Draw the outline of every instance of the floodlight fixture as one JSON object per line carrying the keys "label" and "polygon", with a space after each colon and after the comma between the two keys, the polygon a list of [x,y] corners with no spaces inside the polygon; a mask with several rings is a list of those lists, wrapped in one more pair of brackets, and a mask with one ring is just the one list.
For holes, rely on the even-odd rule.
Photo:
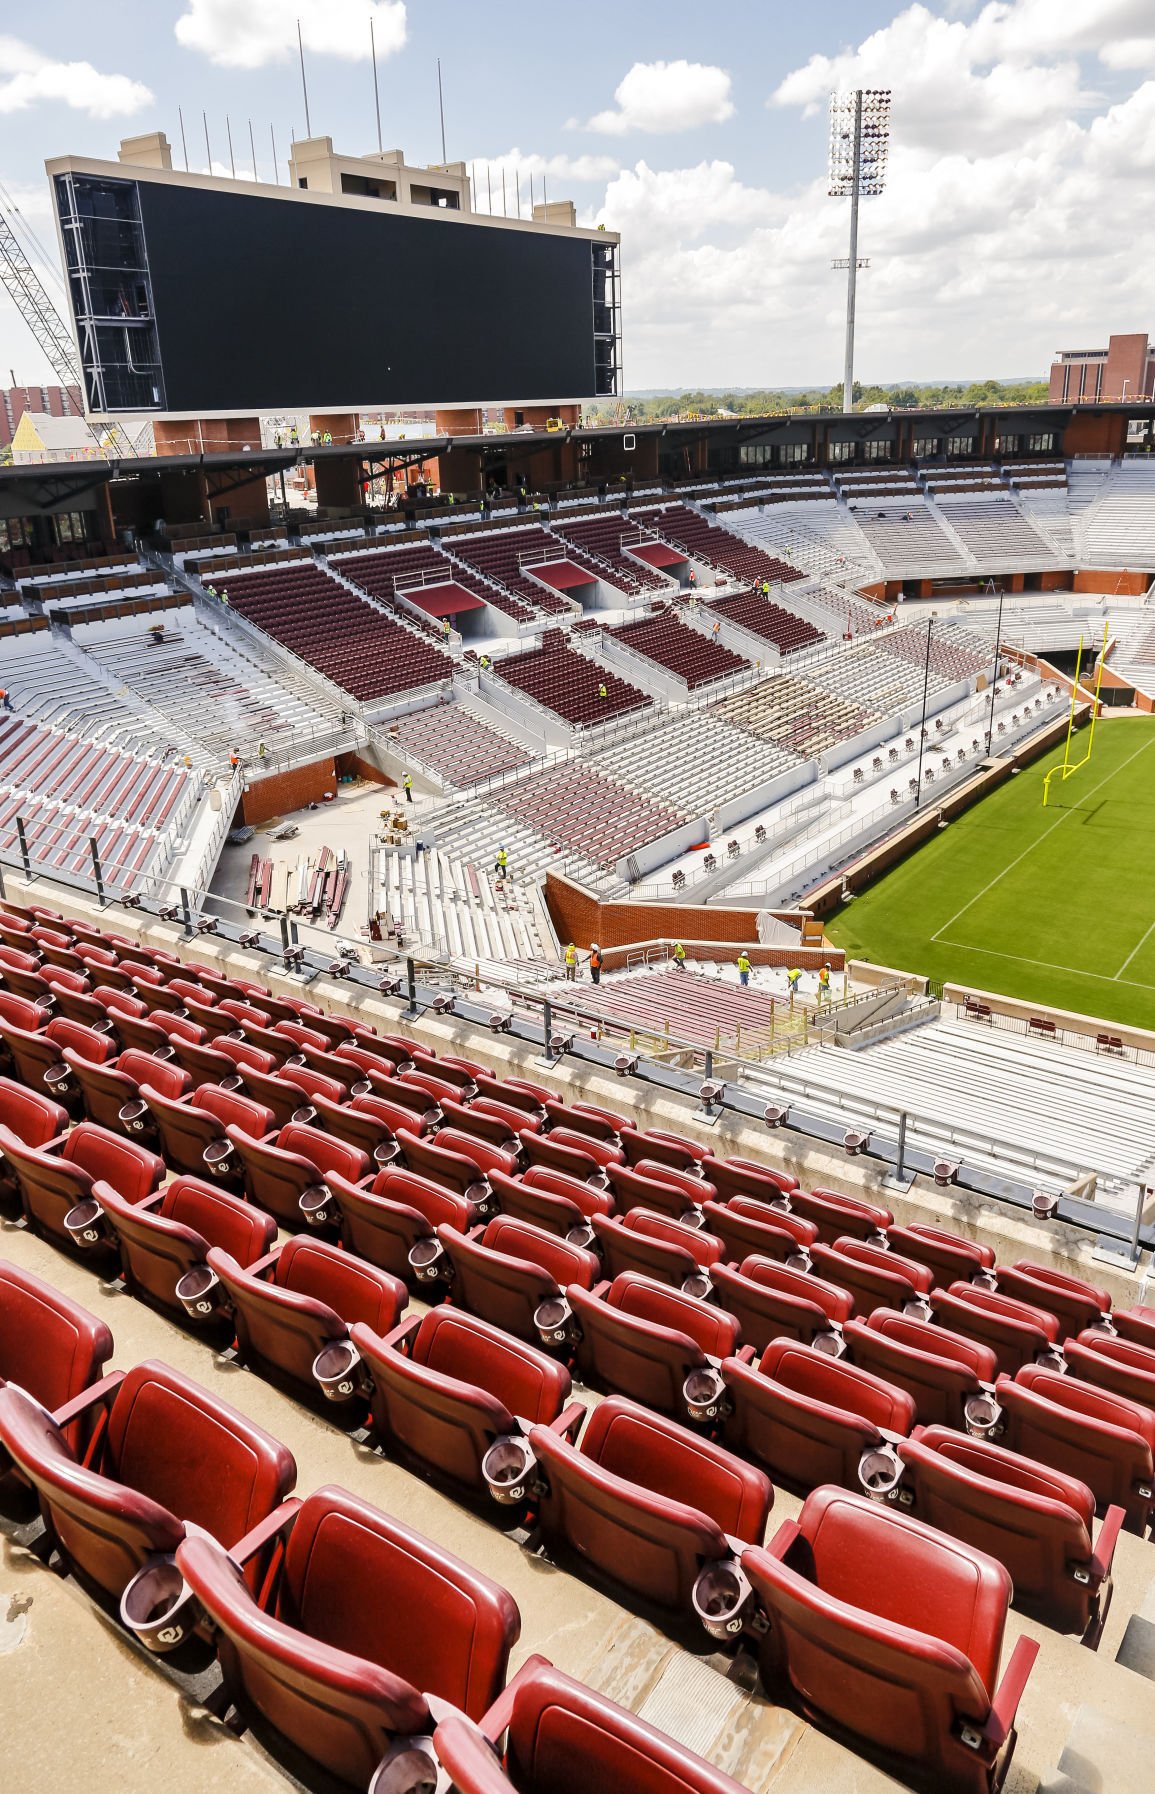
{"label": "floodlight fixture", "polygon": [[891,89],[857,89],[831,93],[829,113],[829,196],[851,198],[849,254],[846,260],[848,286],[843,405],[844,412],[852,412],[855,314],[857,270],[866,264],[857,256],[859,199],[879,195],[885,190],[890,142]]}

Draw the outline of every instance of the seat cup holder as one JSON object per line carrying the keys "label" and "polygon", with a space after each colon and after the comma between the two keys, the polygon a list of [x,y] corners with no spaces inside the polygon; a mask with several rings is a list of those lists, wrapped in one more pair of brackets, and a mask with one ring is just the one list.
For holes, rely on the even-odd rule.
{"label": "seat cup holder", "polygon": [[309,1227],[320,1228],[332,1220],[332,1194],[324,1184],[309,1185],[298,1197],[298,1207]]}
{"label": "seat cup holder", "polygon": [[439,1280],[444,1274],[446,1259],[444,1249],[439,1239],[432,1235],[418,1240],[410,1247],[407,1257],[417,1283],[429,1283]]}
{"label": "seat cup holder", "polygon": [[720,1642],[733,1642],[744,1630],[754,1606],[754,1592],[738,1560],[733,1558],[708,1563],[697,1576],[691,1598],[695,1613],[709,1635]]}
{"label": "seat cup holder", "polygon": [[884,1250],[890,1250],[890,1243],[884,1230],[873,1228],[864,1243],[872,1245]]}
{"label": "seat cup holder", "polygon": [[723,1411],[726,1386],[720,1370],[712,1366],[703,1366],[690,1371],[683,1384],[682,1393],[689,1419],[699,1424],[715,1421]]}
{"label": "seat cup holder", "polygon": [[543,1344],[550,1347],[556,1347],[570,1342],[573,1317],[569,1302],[561,1294],[543,1299],[533,1315],[533,1323]]}
{"label": "seat cup holder", "polygon": [[106,1242],[108,1237],[104,1221],[104,1212],[96,1198],[89,1197],[81,1200],[67,1211],[63,1219],[63,1224],[73,1244],[86,1251]]}
{"label": "seat cup holder", "polygon": [[233,1143],[226,1138],[212,1141],[202,1152],[202,1161],[213,1176],[224,1176],[229,1173],[234,1153]]}
{"label": "seat cup holder", "polygon": [[964,1422],[968,1435],[979,1438],[990,1438],[999,1430],[1002,1414],[1001,1406],[991,1393],[982,1392],[968,1397],[964,1404]]}
{"label": "seat cup holder", "polygon": [[294,1110],[291,1117],[292,1122],[297,1125],[306,1125],[313,1121],[316,1116],[317,1112],[313,1105],[306,1103]]}
{"label": "seat cup holder", "polygon": [[170,1044],[166,1044],[156,1049],[150,1056],[161,1062],[167,1062],[173,1060],[176,1056],[174,1047]]}
{"label": "seat cup holder", "polygon": [[845,1353],[847,1348],[841,1325],[832,1321],[827,1329],[816,1333],[811,1340],[811,1349],[821,1354],[835,1358],[841,1358]]}
{"label": "seat cup holder", "polygon": [[50,1091],[57,1095],[69,1095],[73,1089],[71,1068],[65,1062],[58,1062],[49,1067],[43,1074],[43,1082]]}
{"label": "seat cup holder", "polygon": [[693,1205],[683,1212],[679,1217],[681,1224],[699,1231],[705,1229],[705,1217],[700,1207]]}
{"label": "seat cup holder", "polygon": [[370,1080],[366,1078],[360,1078],[350,1085],[350,1096],[354,1097],[370,1095],[373,1091],[373,1086]]}
{"label": "seat cup holder", "polygon": [[1061,1349],[1056,1345],[1048,1345],[1036,1355],[1035,1362],[1039,1367],[1061,1374],[1066,1374],[1068,1367],[1067,1361]]}
{"label": "seat cup holder", "polygon": [[708,1272],[704,1269],[698,1269],[684,1279],[680,1286],[681,1292],[699,1301],[707,1301],[712,1293],[712,1285]]}
{"label": "seat cup holder", "polygon": [[496,1212],[495,1198],[487,1180],[483,1179],[470,1183],[463,1192],[464,1199],[473,1205],[479,1215],[488,1218]]}
{"label": "seat cup holder", "polygon": [[1117,1338],[1118,1334],[1111,1315],[1105,1312],[1101,1312],[1099,1318],[1088,1331],[1097,1337]]}
{"label": "seat cup holder", "polygon": [[933,1317],[933,1311],[929,1302],[925,1296],[919,1295],[908,1300],[903,1303],[902,1312],[906,1316],[923,1321],[930,1322]]}
{"label": "seat cup holder", "polygon": [[495,1440],[483,1457],[481,1467],[482,1475],[491,1498],[499,1505],[507,1506],[518,1505],[525,1501],[530,1492],[533,1475],[536,1468],[536,1459],[527,1439],[514,1435],[504,1435]]}
{"label": "seat cup holder", "polygon": [[118,1112],[118,1120],[130,1133],[144,1133],[149,1127],[149,1111],[145,1101],[138,1097],[122,1105]]}
{"label": "seat cup holder", "polygon": [[997,1287],[997,1278],[994,1269],[983,1267],[975,1271],[969,1280],[972,1286],[985,1291],[993,1293]]}
{"label": "seat cup holder", "polygon": [[312,1373],[325,1398],[333,1403],[346,1403],[358,1395],[366,1393],[367,1379],[362,1366],[361,1355],[350,1340],[331,1342],[323,1347],[313,1362]]}
{"label": "seat cup holder", "polygon": [[785,1261],[786,1268],[807,1276],[812,1273],[813,1264],[809,1248],[804,1245],[800,1245],[789,1253]]}
{"label": "seat cup holder", "polygon": [[449,1785],[436,1759],[431,1738],[410,1737],[396,1739],[372,1776],[367,1794],[438,1794]]}
{"label": "seat cup holder", "polygon": [[284,1062],[284,1069],[304,1069],[307,1063],[304,1054],[300,1052],[296,1052],[288,1057]]}
{"label": "seat cup holder", "polygon": [[201,1609],[172,1558],[161,1558],[146,1564],[125,1587],[120,1602],[120,1620],[132,1636],[154,1654],[163,1655],[176,1650],[191,1635],[199,1619]]}
{"label": "seat cup holder", "polygon": [[565,1235],[566,1242],[583,1250],[595,1250],[597,1237],[589,1223],[583,1223],[575,1225],[568,1229]]}
{"label": "seat cup holder", "polygon": [[778,1194],[766,1205],[779,1214],[791,1214],[793,1210],[789,1195],[784,1191]]}
{"label": "seat cup holder", "polygon": [[216,1273],[207,1264],[198,1264],[186,1271],[178,1281],[173,1292],[191,1319],[202,1323],[216,1316],[224,1307],[223,1291]]}
{"label": "seat cup holder", "polygon": [[396,1140],[382,1141],[374,1148],[372,1156],[375,1163],[381,1167],[396,1162],[400,1156],[400,1146]]}
{"label": "seat cup holder", "polygon": [[903,1465],[893,1447],[887,1444],[881,1444],[863,1451],[857,1469],[858,1478],[864,1494],[872,1500],[884,1503],[889,1500],[900,1483],[903,1473]]}
{"label": "seat cup holder", "polygon": [[220,1080],[219,1088],[231,1093],[241,1091],[244,1087],[244,1080],[238,1072]]}

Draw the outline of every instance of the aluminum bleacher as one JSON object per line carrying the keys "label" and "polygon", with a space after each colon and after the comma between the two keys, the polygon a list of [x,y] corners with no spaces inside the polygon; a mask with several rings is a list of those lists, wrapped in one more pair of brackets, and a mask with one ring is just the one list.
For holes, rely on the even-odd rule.
{"label": "aluminum bleacher", "polygon": [[850,502],[853,515],[888,575],[929,577],[960,574],[967,569],[967,562],[942,529],[935,515],[920,496],[905,496],[900,500],[861,498]]}
{"label": "aluminum bleacher", "polygon": [[779,674],[751,689],[726,697],[712,713],[738,728],[764,741],[772,742],[803,758],[815,758],[837,743],[851,739],[882,721],[881,714],[865,701],[856,701],[789,674]]}
{"label": "aluminum bleacher", "polygon": [[453,660],[416,631],[364,601],[321,567],[310,561],[227,575],[218,588],[223,601],[361,702],[369,703],[452,679]]}
{"label": "aluminum bleacher", "polygon": [[672,610],[665,610],[609,630],[608,635],[626,647],[666,669],[693,690],[749,669],[750,663],[740,655],[687,625]]}
{"label": "aluminum bleacher", "polygon": [[[941,622],[929,633],[929,658],[932,675],[948,685],[989,670],[992,662],[992,644],[980,635],[959,625]],[[877,647],[921,669],[927,657],[927,630],[914,624],[911,628],[887,632],[878,638]]]}
{"label": "aluminum bleacher", "polygon": [[949,489],[935,494],[944,515],[981,567],[992,566],[1010,570],[1039,565],[1052,566],[1055,557],[1053,550],[1009,496],[955,496]]}
{"label": "aluminum bleacher", "polygon": [[492,671],[508,684],[521,691],[574,726],[585,727],[649,708],[653,699],[623,679],[572,650],[561,630],[545,632],[539,647],[517,655],[502,657]]}
{"label": "aluminum bleacher", "polygon": [[700,711],[679,716],[596,755],[587,764],[601,775],[614,778],[688,815],[706,815],[742,796],[797,764],[797,755],[764,737],[757,737],[727,723],[718,713]]}
{"label": "aluminum bleacher", "polygon": [[461,703],[448,699],[428,709],[407,714],[389,726],[389,741],[403,758],[433,772],[448,785],[464,788],[492,775],[528,763],[532,756],[519,741],[473,716]]}
{"label": "aluminum bleacher", "polygon": [[881,572],[877,555],[844,504],[826,487],[820,495],[805,503],[768,505],[764,511],[749,507],[724,513],[725,526],[750,542],[812,574],[838,581],[875,579]]}
{"label": "aluminum bleacher", "polygon": [[1075,532],[1078,558],[1087,566],[1146,568],[1155,564],[1155,471],[1149,462],[1136,461],[1114,467],[1103,477],[1097,498],[1077,517]]}
{"label": "aluminum bleacher", "polygon": [[736,984],[672,969],[616,977],[595,988],[583,987],[581,998],[583,1008],[627,1024],[641,1036],[662,1041],[668,1034],[713,1049],[736,1050],[755,1058],[782,1029],[788,1009],[787,1002],[755,988],[741,989]]}
{"label": "aluminum bleacher", "polygon": [[489,799],[492,808],[529,827],[569,852],[579,855],[607,871],[632,851],[676,829],[688,816],[663,805],[586,764],[570,763],[550,768],[501,788]]}
{"label": "aluminum bleacher", "polygon": [[[103,745],[117,748],[142,759],[160,758],[174,746],[173,728],[167,719],[124,690],[89,657],[81,653],[67,636],[46,631],[4,641],[2,683],[17,711],[44,726],[81,734]],[[178,744],[202,765],[209,759],[193,736]]]}

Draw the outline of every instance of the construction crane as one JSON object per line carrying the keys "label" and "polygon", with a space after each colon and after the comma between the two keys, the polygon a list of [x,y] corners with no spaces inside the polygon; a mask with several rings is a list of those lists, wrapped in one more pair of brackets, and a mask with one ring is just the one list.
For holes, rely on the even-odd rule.
{"label": "construction crane", "polygon": [[[66,389],[74,388],[84,392],[81,366],[72,335],[25,252],[4,211],[0,209],[0,279],[27,325],[57,378]],[[122,456],[135,453],[135,445],[118,424],[109,423],[102,438],[90,422],[86,425],[98,446],[104,451],[110,443],[115,453]],[[18,211],[1,187],[0,193],[13,212]]]}

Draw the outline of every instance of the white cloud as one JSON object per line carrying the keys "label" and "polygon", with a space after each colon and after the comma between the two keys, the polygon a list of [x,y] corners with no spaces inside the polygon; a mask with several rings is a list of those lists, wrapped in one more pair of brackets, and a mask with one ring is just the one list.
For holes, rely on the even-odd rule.
{"label": "white cloud", "polygon": [[678,60],[670,62],[634,63],[615,91],[616,110],[599,111],[583,126],[576,120],[569,121],[570,126],[609,135],[620,135],[635,130],[656,134],[672,133],[726,120],[734,114],[729,73],[719,67]]}
{"label": "white cloud", "polygon": [[543,174],[552,180],[587,182],[601,182],[611,179],[618,171],[620,165],[616,157],[590,154],[574,156],[559,154],[548,156],[535,152],[525,152],[515,147],[498,155],[466,158],[467,167],[475,171],[480,184],[484,185],[485,169],[489,169],[499,181],[503,168],[510,177],[517,171],[524,182],[532,171],[535,178]]}
{"label": "white cloud", "polygon": [[125,75],[103,73],[87,62],[58,62],[20,39],[0,36],[0,113],[20,112],[42,103],[59,103],[99,119],[129,116],[152,103],[153,95],[147,87]]}
{"label": "white cloud", "polygon": [[176,22],[175,33],[181,45],[201,52],[219,66],[254,69],[285,60],[297,53],[297,26],[299,21],[305,52],[357,61],[370,57],[369,21],[372,16],[378,57],[382,59],[400,50],[406,41],[406,7],[403,0],[292,0],[193,0],[185,0],[185,10]]}

